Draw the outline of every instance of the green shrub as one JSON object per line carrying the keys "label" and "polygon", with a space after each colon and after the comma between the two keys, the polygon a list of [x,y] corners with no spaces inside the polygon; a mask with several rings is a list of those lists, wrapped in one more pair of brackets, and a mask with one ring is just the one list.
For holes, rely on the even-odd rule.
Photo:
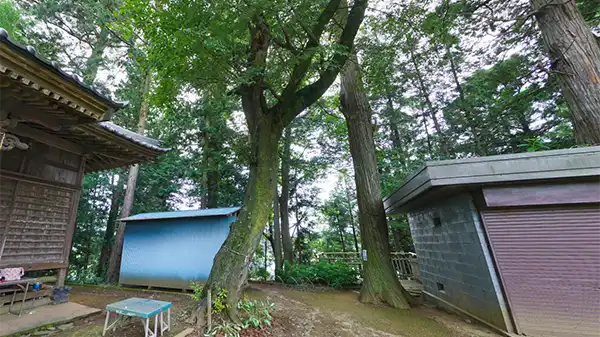
{"label": "green shrub", "polygon": [[333,262],[319,261],[318,263],[309,265],[303,264],[293,264],[285,263],[282,275],[280,277],[280,281],[287,284],[309,284],[324,285],[336,288],[340,288],[357,284],[358,280],[358,272],[353,268],[347,264],[342,262]]}
{"label": "green shrub", "polygon": [[219,316],[216,317],[217,323],[204,336],[212,336],[239,337],[242,330],[249,328],[257,328],[261,329],[267,327],[272,327],[272,317],[271,313],[275,310],[274,304],[266,302],[243,299],[238,304],[238,312],[243,325],[240,326],[223,319],[219,319]]}

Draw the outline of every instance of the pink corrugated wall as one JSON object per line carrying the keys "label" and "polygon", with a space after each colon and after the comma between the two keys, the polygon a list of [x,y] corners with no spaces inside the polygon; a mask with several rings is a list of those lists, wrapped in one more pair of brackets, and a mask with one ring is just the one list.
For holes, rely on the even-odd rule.
{"label": "pink corrugated wall", "polygon": [[596,204],[590,206],[548,207],[536,207],[487,210],[483,212],[484,221],[508,299],[519,333],[529,336],[550,337],[600,336],[600,205]]}

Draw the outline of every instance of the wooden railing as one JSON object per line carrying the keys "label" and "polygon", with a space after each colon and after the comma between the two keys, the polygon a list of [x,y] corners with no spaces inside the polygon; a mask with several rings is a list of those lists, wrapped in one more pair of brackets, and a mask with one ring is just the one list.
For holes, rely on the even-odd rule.
{"label": "wooden railing", "polygon": [[[413,279],[420,280],[420,276],[416,254],[411,252],[391,252],[391,260],[397,275],[400,280]],[[362,267],[363,259],[360,252],[325,252],[317,254],[317,260],[324,260],[330,262],[343,262],[347,264]]]}

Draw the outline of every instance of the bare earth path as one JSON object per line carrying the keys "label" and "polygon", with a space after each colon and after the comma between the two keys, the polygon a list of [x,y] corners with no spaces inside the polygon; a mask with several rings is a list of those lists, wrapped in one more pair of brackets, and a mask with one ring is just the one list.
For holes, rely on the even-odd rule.
{"label": "bare earth path", "polygon": [[273,285],[253,285],[249,293],[250,297],[267,297],[275,304],[277,309],[275,317],[280,320],[284,327],[296,327],[285,331],[275,331],[274,336],[307,337],[318,336],[329,337],[364,336],[401,337],[497,337],[498,335],[482,327],[467,323],[461,319],[432,308],[422,307],[407,311],[398,310],[384,306],[365,305],[357,301],[358,295],[355,291],[304,291]]}
{"label": "bare earth path", "polygon": [[[275,328],[258,335],[262,336],[287,337],[348,337],[352,336],[363,337],[371,336],[392,337],[496,337],[500,336],[480,326],[468,323],[457,317],[429,307],[416,308],[409,311],[396,310],[385,306],[377,306],[361,304],[357,301],[358,295],[355,291],[337,291],[326,289],[300,290],[279,285],[261,284],[252,284],[246,294],[249,298],[265,300],[267,299],[275,304],[276,310],[274,317]],[[111,288],[74,287],[71,301],[102,309],[109,303],[132,297],[140,297],[171,301],[173,305],[174,329],[167,336],[172,336],[186,328],[185,320],[194,304],[189,294],[169,293],[151,291],[123,290]],[[71,329],[64,331],[53,331],[52,337],[96,337],[101,335],[104,316],[100,314],[83,320],[76,321]],[[111,332],[109,336],[126,337],[134,337],[143,336],[141,325],[136,320],[121,326],[116,332]],[[202,336],[199,332],[188,337]]]}

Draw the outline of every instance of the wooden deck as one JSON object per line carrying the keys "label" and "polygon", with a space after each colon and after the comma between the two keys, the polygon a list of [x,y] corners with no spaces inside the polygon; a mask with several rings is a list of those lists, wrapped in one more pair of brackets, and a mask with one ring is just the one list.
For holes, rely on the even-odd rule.
{"label": "wooden deck", "polygon": [[417,281],[415,280],[400,280],[401,283],[404,288],[411,296],[416,297],[420,297],[423,290],[423,285]]}
{"label": "wooden deck", "polygon": [[30,331],[42,326],[61,324],[66,323],[75,319],[92,315],[101,312],[101,310],[70,302],[56,305],[47,305],[29,310],[23,312],[22,316],[10,314],[0,315],[0,336],[6,336],[18,333]]}

